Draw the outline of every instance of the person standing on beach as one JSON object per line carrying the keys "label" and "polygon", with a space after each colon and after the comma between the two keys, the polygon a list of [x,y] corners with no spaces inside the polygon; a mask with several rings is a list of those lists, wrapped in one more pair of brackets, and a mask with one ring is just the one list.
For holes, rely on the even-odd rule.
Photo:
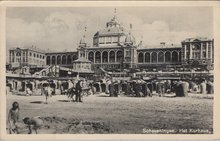
{"label": "person standing on beach", "polygon": [[18,129],[17,123],[19,119],[19,113],[20,109],[19,107],[19,103],[15,101],[14,103],[13,101],[12,107],[9,111],[8,116],[9,132],[9,134],[16,133],[14,134],[19,134]]}
{"label": "person standing on beach", "polygon": [[82,102],[81,98],[82,88],[82,84],[81,80],[79,80],[76,85],[76,100],[74,101],[78,102]]}

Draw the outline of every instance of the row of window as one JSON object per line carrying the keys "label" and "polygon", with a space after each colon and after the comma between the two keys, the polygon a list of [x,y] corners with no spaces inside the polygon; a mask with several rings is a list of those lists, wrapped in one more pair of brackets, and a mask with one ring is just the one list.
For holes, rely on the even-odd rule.
{"label": "row of window", "polygon": [[202,48],[202,50],[206,50],[207,44],[209,49],[211,47],[211,43],[209,41],[208,45],[207,43],[197,44],[198,43],[194,44],[190,44],[192,45],[188,44],[184,45],[184,48],[186,45],[186,50],[190,50],[190,48],[193,50],[201,50],[201,46]]}
{"label": "row of window", "polygon": [[43,55],[30,52],[29,55],[30,56],[36,57],[37,58],[44,59],[46,57]]}
{"label": "row of window", "polygon": [[206,54],[206,50],[202,50],[202,53],[201,50],[194,50],[196,49],[192,50],[192,56],[190,56],[190,52],[188,49],[186,52],[186,58],[189,59],[198,59],[207,58],[211,58],[211,53],[213,55],[211,52],[211,48],[208,48],[208,52]]}
{"label": "row of window", "polygon": [[94,44],[98,44],[97,43],[99,39],[99,44],[106,44],[117,43],[118,41],[118,37],[100,37],[97,39],[96,37],[94,40]]}
{"label": "row of window", "polygon": [[96,63],[100,63],[101,62],[101,58],[103,63],[108,62],[108,58],[109,58],[109,62],[116,62],[114,61],[119,62],[123,57],[123,52],[121,51],[119,51],[116,53],[113,51],[110,52],[108,57],[108,52],[104,51],[102,54],[102,58],[101,56],[101,52],[97,52],[94,54],[93,52],[89,52],[88,57],[89,55],[88,59],[92,62],[94,62],[94,58]]}
{"label": "row of window", "polygon": [[[44,55],[30,52],[29,55],[30,56],[31,56],[38,58],[43,59],[46,57]],[[17,57],[21,56],[21,52],[16,52],[15,54]],[[26,52],[23,51],[23,56],[26,56]],[[14,56],[14,53],[15,52],[11,52],[11,55]]]}
{"label": "row of window", "polygon": [[163,52],[159,52],[158,54],[155,52],[151,53],[153,54],[147,53],[145,53],[145,56],[143,53],[139,53],[138,56],[138,61],[139,63],[148,62],[148,63],[151,62],[155,62],[153,63],[160,62],[179,62],[181,59],[181,54],[174,51],[172,54],[170,52],[166,52],[165,55]]}
{"label": "row of window", "polygon": [[72,62],[73,61],[77,59],[77,56],[76,55],[70,56],[71,55],[65,56],[66,55],[62,56],[63,57],[59,56],[55,57],[57,56],[47,56],[46,60],[46,64],[48,65],[53,64],[51,65],[60,64],[71,64]]}

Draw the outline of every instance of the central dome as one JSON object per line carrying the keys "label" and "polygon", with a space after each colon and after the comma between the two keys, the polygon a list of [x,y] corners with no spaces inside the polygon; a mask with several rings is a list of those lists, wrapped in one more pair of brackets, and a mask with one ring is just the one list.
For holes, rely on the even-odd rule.
{"label": "central dome", "polygon": [[124,34],[125,36],[124,32],[125,34],[125,29],[122,27],[117,19],[117,17],[115,14],[114,16],[110,21],[106,23],[106,27],[103,29],[97,32],[96,33],[94,36],[101,35],[101,36],[104,35],[115,35]]}
{"label": "central dome", "polygon": [[125,29],[124,28],[120,26],[121,27],[116,27],[106,28],[99,31],[95,34],[95,36],[99,35],[103,36],[101,35],[114,35],[125,34]]}
{"label": "central dome", "polygon": [[116,14],[115,14],[111,20],[106,23],[106,27],[104,29],[100,30],[94,34],[93,41],[93,45],[96,46],[117,46],[122,42],[124,42],[125,36],[127,32],[125,31],[124,27],[122,27],[117,19]]}

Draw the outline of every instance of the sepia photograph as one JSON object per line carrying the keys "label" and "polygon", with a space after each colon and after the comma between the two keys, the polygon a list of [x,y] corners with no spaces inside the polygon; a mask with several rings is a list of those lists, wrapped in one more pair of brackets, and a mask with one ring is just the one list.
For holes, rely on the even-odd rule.
{"label": "sepia photograph", "polygon": [[5,104],[5,113],[2,119],[6,127],[0,130],[8,136],[12,134],[69,134],[74,135],[81,134],[127,134],[140,135],[165,134],[198,135],[205,134],[214,135],[214,111],[215,83],[214,78],[216,38],[214,27],[214,6],[171,6],[150,6],[146,5],[140,6],[123,6],[123,1],[120,6],[116,4],[107,6],[104,2],[104,6],[93,3],[93,6],[67,6],[5,6],[5,30],[4,63],[4,82],[1,82],[5,89],[1,91],[5,98],[1,99]]}

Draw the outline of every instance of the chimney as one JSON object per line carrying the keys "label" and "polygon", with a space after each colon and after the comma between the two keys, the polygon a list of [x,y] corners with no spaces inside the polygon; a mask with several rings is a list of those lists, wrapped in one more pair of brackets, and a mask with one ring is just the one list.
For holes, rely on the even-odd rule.
{"label": "chimney", "polygon": [[165,46],[165,42],[161,42],[160,45]]}

